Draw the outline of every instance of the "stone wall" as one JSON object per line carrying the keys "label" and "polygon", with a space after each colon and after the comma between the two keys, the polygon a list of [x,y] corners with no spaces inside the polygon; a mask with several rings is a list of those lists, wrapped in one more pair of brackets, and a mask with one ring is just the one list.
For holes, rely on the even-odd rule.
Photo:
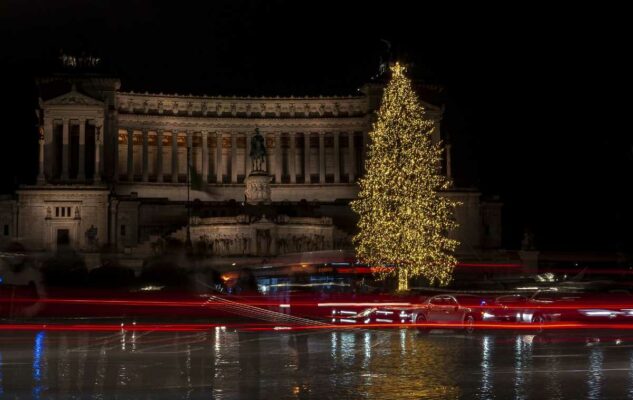
{"label": "stone wall", "polygon": [[68,235],[69,245],[74,248],[89,251],[98,250],[100,245],[107,243],[107,236],[108,228],[107,221],[108,197],[109,191],[105,188],[97,189],[93,187],[76,187],[68,188],[52,187],[48,188],[40,187],[25,187],[18,191],[18,227],[17,238],[30,250],[56,250],[60,231],[66,231]]}

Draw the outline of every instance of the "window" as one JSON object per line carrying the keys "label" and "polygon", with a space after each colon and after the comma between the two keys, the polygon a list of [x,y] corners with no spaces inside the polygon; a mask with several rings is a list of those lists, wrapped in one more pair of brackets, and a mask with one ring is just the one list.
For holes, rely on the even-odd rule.
{"label": "window", "polygon": [[446,304],[446,299],[443,297],[438,297],[431,299],[430,303],[433,305],[442,305]]}
{"label": "window", "polygon": [[446,300],[445,305],[450,306],[458,306],[458,305],[457,301],[453,298],[451,297],[447,297]]}
{"label": "window", "polygon": [[126,236],[126,225],[120,225],[120,235],[122,236]]}
{"label": "window", "polygon": [[55,217],[59,218],[60,217],[65,218],[67,217],[71,217],[72,213],[71,214],[72,207],[68,206],[69,207],[64,206],[64,207],[57,206],[56,208],[55,206]]}
{"label": "window", "polygon": [[8,224],[4,224],[3,231],[4,236],[9,236],[9,226]]}

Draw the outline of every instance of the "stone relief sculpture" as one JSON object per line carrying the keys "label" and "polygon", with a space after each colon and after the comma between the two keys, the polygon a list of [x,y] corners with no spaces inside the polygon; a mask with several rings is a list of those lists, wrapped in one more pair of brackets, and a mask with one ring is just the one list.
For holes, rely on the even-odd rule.
{"label": "stone relief sculpture", "polygon": [[232,235],[226,234],[219,234],[214,236],[203,235],[199,236],[199,240],[200,246],[204,252],[219,256],[240,255],[246,255],[250,253],[250,246],[251,240],[249,236],[245,234],[236,234]]}
{"label": "stone relief sculpture", "polygon": [[270,230],[266,229],[267,230],[263,230],[257,229],[256,233],[257,255],[269,255],[271,252],[271,235]]}

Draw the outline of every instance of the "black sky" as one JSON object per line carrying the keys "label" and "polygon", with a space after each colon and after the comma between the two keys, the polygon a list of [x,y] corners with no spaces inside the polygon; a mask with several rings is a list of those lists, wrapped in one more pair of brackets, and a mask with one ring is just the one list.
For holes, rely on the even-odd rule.
{"label": "black sky", "polygon": [[506,247],[518,248],[524,228],[531,228],[541,249],[631,251],[633,241],[630,187],[633,180],[633,141],[630,126],[618,124],[627,104],[618,97],[626,94],[627,29],[624,10],[533,5],[510,9],[503,5],[435,6],[436,2],[252,1],[169,2],[163,4],[147,1],[105,2],[105,1],[6,1],[0,7],[0,61],[3,70],[2,143],[0,147],[0,189],[8,193],[19,183],[32,183],[36,174],[37,147],[33,116],[35,98],[33,75],[45,69],[61,48],[75,52],[84,50],[103,57],[121,78],[124,90],[232,95],[247,94],[351,94],[376,71],[383,38],[392,41],[399,55],[414,63],[414,73],[425,80],[441,83],[446,90],[445,126],[450,130],[455,151],[455,181],[461,186],[477,186],[487,195],[500,195],[503,202]]}

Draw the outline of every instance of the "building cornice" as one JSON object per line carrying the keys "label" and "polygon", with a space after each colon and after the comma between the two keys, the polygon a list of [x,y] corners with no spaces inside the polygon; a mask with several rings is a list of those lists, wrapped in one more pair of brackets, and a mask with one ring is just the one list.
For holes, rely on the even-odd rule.
{"label": "building cornice", "polygon": [[314,129],[316,131],[351,131],[368,129],[369,121],[368,116],[341,118],[240,118],[222,118],[185,117],[129,114],[118,114],[118,124],[122,128],[157,130],[161,129],[165,130],[178,129],[199,131],[204,130],[211,132],[224,129],[250,131],[258,126],[264,133],[268,130],[275,131],[298,131]]}
{"label": "building cornice", "polygon": [[322,117],[355,116],[363,115],[369,113],[367,96],[325,97],[209,97],[152,94],[142,94],[117,92],[117,108],[120,113],[183,116],[222,117],[258,117],[262,118],[271,117],[309,118]]}

